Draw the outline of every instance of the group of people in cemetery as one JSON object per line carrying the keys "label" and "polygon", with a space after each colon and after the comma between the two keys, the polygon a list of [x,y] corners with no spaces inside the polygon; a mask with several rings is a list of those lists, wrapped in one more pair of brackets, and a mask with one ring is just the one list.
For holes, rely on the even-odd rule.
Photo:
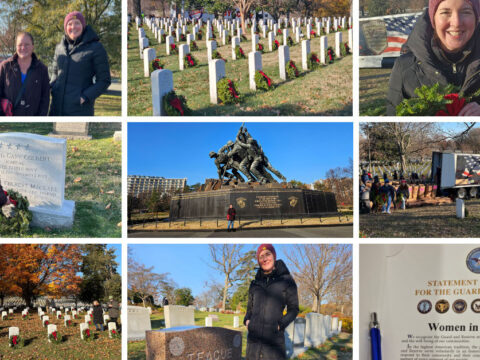
{"label": "group of people in cemetery", "polygon": [[28,32],[23,31],[18,33],[16,37],[16,50],[15,54],[0,64],[0,116],[93,116],[95,100],[106,91],[111,82],[110,69],[107,54],[96,33],[91,26],[87,25],[82,12],[75,11],[68,14],[64,19],[64,35],[56,47],[50,77],[47,66],[39,60],[34,51],[35,43],[33,36]]}

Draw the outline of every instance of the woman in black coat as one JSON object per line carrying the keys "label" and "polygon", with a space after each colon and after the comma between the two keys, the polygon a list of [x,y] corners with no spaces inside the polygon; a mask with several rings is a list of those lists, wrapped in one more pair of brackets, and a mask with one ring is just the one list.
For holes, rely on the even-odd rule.
{"label": "woman in black coat", "polygon": [[56,48],[51,82],[52,100],[50,111],[50,116],[93,116],[95,99],[105,92],[111,83],[111,78],[107,54],[96,33],[91,27],[86,25],[83,15],[79,12],[72,12],[65,17],[64,24],[65,35]]}
{"label": "woman in black coat", "polygon": [[[299,311],[297,287],[285,264],[282,260],[276,260],[275,250],[271,244],[261,244],[257,251],[257,259],[260,266],[255,278],[250,285],[247,310],[244,320],[248,330],[246,360],[260,359],[265,360],[279,360],[286,359],[286,350],[284,332],[285,328],[295,319]],[[283,315],[286,306],[287,312]]]}
{"label": "woman in black coat", "polygon": [[101,306],[98,301],[95,300],[93,303],[93,322],[95,325],[97,331],[99,330],[104,331],[103,318],[103,310]]}
{"label": "woman in black coat", "polygon": [[[403,54],[396,61],[390,79],[387,106],[387,115],[396,115],[396,107],[402,100],[417,97],[414,91],[423,85],[432,86],[438,83],[442,86],[453,84],[460,87],[465,96],[473,96],[480,88],[480,28],[479,24],[480,6],[479,0],[429,0],[429,7],[417,21],[414,28],[402,50]],[[480,97],[476,97],[460,111],[459,116],[480,116]]]}

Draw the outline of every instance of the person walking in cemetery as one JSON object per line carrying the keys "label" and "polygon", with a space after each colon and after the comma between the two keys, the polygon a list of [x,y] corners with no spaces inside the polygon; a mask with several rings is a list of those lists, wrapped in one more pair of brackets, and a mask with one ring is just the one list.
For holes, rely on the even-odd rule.
{"label": "person walking in cemetery", "polygon": [[480,7],[480,0],[429,0],[428,7],[417,21],[414,28],[402,50],[403,54],[396,61],[390,77],[389,89],[387,103],[387,115],[396,115],[396,107],[404,99],[416,97],[415,90],[423,85],[434,86],[437,82],[442,86],[452,84],[461,88],[461,92],[466,96],[474,96],[471,102],[464,106],[458,116],[480,116],[480,96],[474,95],[480,88],[480,78],[478,74],[480,70],[480,29],[479,25]]}
{"label": "person walking in cemetery", "polygon": [[93,116],[95,100],[107,90],[111,83],[110,69],[107,54],[96,33],[85,21],[82,13],[75,11],[68,14],[64,20],[64,36],[60,43],[56,46],[51,80],[52,100],[50,111],[50,116]]}
{"label": "person walking in cemetery", "polygon": [[117,320],[120,314],[119,305],[118,301],[117,301],[112,297],[114,296],[109,296],[108,310],[108,314],[110,318],[110,321],[115,323],[118,328],[119,326]]}
{"label": "person walking in cemetery", "polygon": [[39,60],[34,52],[34,40],[32,35],[27,32],[19,32],[16,38],[16,50],[15,55],[0,63],[0,116],[46,116],[48,113],[50,98],[50,88],[49,83],[48,68]]}
{"label": "person walking in cemetery", "polygon": [[279,360],[286,359],[286,351],[284,331],[289,324],[294,321],[299,311],[298,293],[296,284],[283,260],[277,260],[274,247],[270,244],[261,244],[257,250],[257,261],[260,266],[254,279],[251,283],[249,289],[247,311],[244,319],[244,323],[248,330],[247,341],[246,360],[253,360],[259,359],[266,360]]}
{"label": "person walking in cemetery", "polygon": [[406,201],[408,200],[409,196],[409,188],[407,184],[405,179],[401,179],[401,184],[397,190],[397,200],[398,198],[401,202],[401,209],[404,210],[406,209]]}
{"label": "person walking in cemetery", "polygon": [[380,194],[382,197],[382,213],[384,213],[391,214],[390,210],[392,202],[394,203],[395,199],[395,190],[393,186],[390,183],[388,179],[386,179],[384,184],[380,189]]}
{"label": "person walking in cemetery", "polygon": [[234,224],[236,213],[236,211],[232,204],[230,204],[228,209],[227,212],[227,222],[228,220],[227,230],[228,232],[232,231],[235,232]]}
{"label": "person walking in cemetery", "polygon": [[95,325],[97,331],[99,330],[104,331],[103,318],[103,310],[100,304],[96,299],[93,303],[93,322]]}

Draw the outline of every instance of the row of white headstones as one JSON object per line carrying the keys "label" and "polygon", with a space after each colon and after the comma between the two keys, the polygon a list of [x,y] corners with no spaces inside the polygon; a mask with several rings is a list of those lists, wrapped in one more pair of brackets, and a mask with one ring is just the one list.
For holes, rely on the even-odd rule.
{"label": "row of white headstones", "polygon": [[[53,324],[46,324],[50,320],[49,316],[45,315],[45,312],[39,306],[38,310],[38,316],[39,316],[43,326],[47,328],[47,338],[49,342],[52,342],[48,338],[52,333],[57,332],[57,325]],[[68,308],[65,309],[65,314],[66,315],[62,315],[62,312],[54,308],[50,308],[50,312],[56,314],[57,319],[62,319],[63,316],[64,322],[65,327],[68,327],[68,321],[72,321],[72,316],[75,318],[78,314],[78,310],[72,310],[71,315],[67,314],[71,310]],[[85,316],[85,322],[80,324],[80,333],[81,339],[84,339],[84,330],[89,329],[89,324],[92,320],[93,310],[89,310]],[[104,325],[108,326],[109,337],[112,337],[112,330],[117,330],[116,322],[107,322],[110,320],[110,316],[104,313],[103,317],[104,321]],[[19,327],[9,327],[9,339],[15,336],[20,336],[20,332]],[[8,316],[14,313],[14,309],[9,309],[8,314],[7,311],[2,311],[1,318],[2,316],[2,320],[6,320]],[[25,308],[21,313],[22,317],[24,316],[28,316],[29,312],[29,308]]]}
{"label": "row of white headstones", "polygon": [[[152,76],[152,94],[153,116],[165,115],[162,98],[166,94],[173,90],[173,73],[169,70],[157,70],[150,74],[151,63],[156,57],[156,51],[152,48],[145,48],[149,45],[144,28],[138,27],[140,56],[144,61],[144,77]],[[207,35],[207,56],[209,67],[210,101],[213,105],[218,103],[217,83],[226,76],[225,61],[221,59],[213,59],[213,52],[218,48],[215,40],[209,40]],[[256,91],[255,74],[263,69],[261,52],[256,51],[259,40],[259,35],[255,33],[255,26],[252,26],[252,51],[248,54],[250,90]],[[284,44],[278,47],[279,61],[279,72],[281,80],[287,80],[287,64],[290,59],[290,49],[288,45],[289,29],[285,27],[282,31]],[[302,70],[308,70],[308,61],[311,50],[311,34],[307,26],[307,40],[300,40],[301,29],[297,26],[296,35],[297,43],[301,41],[302,49]],[[196,24],[192,33],[186,36],[187,44],[178,46],[179,70],[184,71],[185,56],[190,53],[190,43],[194,41]],[[327,64],[326,51],[328,47],[327,36],[321,36],[319,58],[321,64]],[[344,46],[341,32],[335,32],[335,54],[337,58],[341,58],[341,47]],[[235,48],[241,44],[241,28],[237,28],[237,36],[232,39],[232,59],[237,60]],[[157,36],[160,43],[163,35],[163,29],[156,30],[153,21],[147,21],[147,24]],[[274,25],[273,31],[268,32],[269,50],[273,52],[273,44],[277,30]],[[173,41],[173,36],[169,35],[166,39],[166,52],[169,56]],[[353,30],[348,28],[348,44],[352,49],[353,35]],[[222,30],[224,44],[228,35],[226,30]],[[206,29],[210,30],[210,24]]]}

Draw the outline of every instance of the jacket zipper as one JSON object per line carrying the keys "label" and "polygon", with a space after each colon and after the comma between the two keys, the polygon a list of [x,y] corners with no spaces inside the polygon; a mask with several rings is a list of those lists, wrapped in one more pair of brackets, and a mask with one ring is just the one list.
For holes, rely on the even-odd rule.
{"label": "jacket zipper", "polygon": [[454,63],[452,64],[453,72],[455,75],[457,72],[456,63]]}

